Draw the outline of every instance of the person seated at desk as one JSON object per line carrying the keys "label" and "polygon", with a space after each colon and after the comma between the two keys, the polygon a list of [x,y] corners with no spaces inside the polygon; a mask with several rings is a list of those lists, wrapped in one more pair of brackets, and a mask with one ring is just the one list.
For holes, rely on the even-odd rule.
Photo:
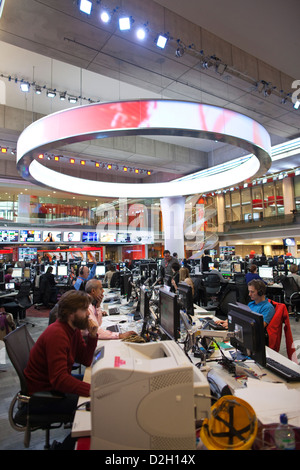
{"label": "person seated at desk", "polygon": [[[248,285],[248,290],[249,296],[251,300],[248,304],[248,307],[253,311],[262,315],[263,315],[265,329],[272,319],[275,313],[274,307],[268,300],[266,296],[266,284],[262,280],[254,279]],[[215,322],[220,324],[227,329],[228,326],[228,320],[218,320]]]}
{"label": "person seated at desk", "polygon": [[288,275],[289,276],[293,277],[297,285],[299,290],[300,290],[300,275],[298,275],[298,266],[294,264],[291,264],[289,270],[290,271]]}
{"label": "person seated at desk", "polygon": [[[128,331],[123,333],[114,332],[101,328],[103,315],[106,315],[106,312],[101,309],[101,305],[103,298],[104,291],[102,286],[102,282],[97,279],[91,279],[86,283],[85,290],[89,295],[91,299],[91,303],[89,306],[89,318],[98,325],[98,338],[102,340],[121,339],[125,339],[132,335],[136,335],[136,332],[132,331]],[[85,335],[85,331],[83,334]]]}
{"label": "person seated at desk", "polygon": [[257,266],[255,264],[251,264],[248,272],[245,277],[246,283],[247,284],[254,279],[262,280],[257,271]]}
{"label": "person seated at desk", "polygon": [[107,283],[108,288],[110,287],[111,279],[113,275],[116,271],[116,267],[113,265],[109,265],[107,272],[105,273],[104,282]]}
{"label": "person seated at desk", "polygon": [[[79,362],[87,367],[91,365],[98,339],[97,331],[99,326],[89,318],[90,297],[86,292],[71,290],[63,294],[58,304],[58,317],[56,321],[48,326],[40,336],[31,350],[29,360],[24,372],[30,396],[36,392],[49,391],[56,391],[67,395],[64,401],[65,411],[71,409],[76,410],[78,396],[90,397],[90,385],[71,374],[72,368],[75,361]],[[81,330],[87,329],[89,333],[86,342],[82,337]],[[50,413],[56,412],[51,408]]]}
{"label": "person seated at desk", "polygon": [[14,268],[9,268],[8,267],[7,272],[4,277],[5,283],[9,283],[12,282],[13,276],[12,277],[13,269]]}
{"label": "person seated at desk", "polygon": [[176,292],[180,277],[179,274],[180,269],[180,265],[178,262],[174,262],[172,265],[172,274],[171,285],[172,283],[171,291]]}
{"label": "person seated at desk", "polygon": [[89,266],[84,265],[79,268],[79,274],[74,284],[74,289],[77,290],[84,290],[84,286],[86,282],[87,281],[95,277],[96,268],[97,264],[95,258],[93,259],[94,263],[90,271],[88,267]]}

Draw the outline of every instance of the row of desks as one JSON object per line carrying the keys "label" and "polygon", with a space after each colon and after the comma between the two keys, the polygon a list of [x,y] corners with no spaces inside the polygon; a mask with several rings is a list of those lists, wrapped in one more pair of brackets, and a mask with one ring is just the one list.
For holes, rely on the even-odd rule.
{"label": "row of desks", "polygon": [[[295,426],[300,426],[300,383],[287,383],[279,378],[269,371],[251,361],[247,364],[250,368],[250,372],[248,376],[239,378],[234,377],[217,362],[220,357],[220,353],[217,349],[211,357],[202,371],[205,375],[210,370],[214,370],[230,387],[234,395],[247,401],[253,408],[259,420],[263,425],[267,426],[272,423],[278,423],[280,413],[287,413],[289,418],[289,423]],[[72,430],[72,436],[77,438],[88,437],[91,435],[91,412],[86,410],[84,406],[76,412]],[[300,371],[300,367],[288,359],[283,357],[269,348],[266,348],[267,356],[278,358],[287,365],[295,370]],[[211,313],[200,307],[195,305],[194,321],[200,326],[202,318],[210,316],[213,317]],[[107,326],[125,319],[127,316],[113,315],[104,317],[103,322],[103,327]],[[91,368],[86,368],[85,373],[84,380],[91,383]],[[77,405],[81,405],[89,400],[85,397],[80,397]],[[191,361],[195,364],[200,361],[191,354],[190,355]],[[101,341],[98,346],[105,345],[105,341]],[[225,349],[224,353],[229,355],[229,349]],[[109,426],[109,423],[103,423],[104,426]],[[131,322],[130,329],[133,329]],[[79,440],[80,443],[85,442]]]}

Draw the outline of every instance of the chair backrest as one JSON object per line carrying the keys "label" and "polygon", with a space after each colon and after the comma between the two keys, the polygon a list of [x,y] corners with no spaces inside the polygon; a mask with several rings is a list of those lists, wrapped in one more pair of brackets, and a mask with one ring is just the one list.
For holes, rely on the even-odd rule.
{"label": "chair backrest", "polygon": [[24,374],[24,369],[26,368],[29,358],[31,348],[33,347],[35,343],[33,339],[29,333],[26,325],[22,325],[4,337],[4,341],[6,349],[8,356],[16,371],[20,380],[21,392],[26,395],[27,393],[27,387],[26,380]]}
{"label": "chair backrest", "polygon": [[27,297],[30,295],[31,289],[31,282],[29,281],[23,281],[20,285],[18,293],[16,297],[17,299]]}
{"label": "chair backrest", "polygon": [[204,282],[204,284],[206,288],[206,292],[209,293],[216,293],[220,290],[221,282],[220,278],[217,274],[211,273],[210,273],[206,275]]}
{"label": "chair backrest", "polygon": [[299,292],[299,289],[297,284],[295,280],[292,276],[282,276],[280,280],[283,286],[284,291],[286,296],[289,297],[295,292]]}

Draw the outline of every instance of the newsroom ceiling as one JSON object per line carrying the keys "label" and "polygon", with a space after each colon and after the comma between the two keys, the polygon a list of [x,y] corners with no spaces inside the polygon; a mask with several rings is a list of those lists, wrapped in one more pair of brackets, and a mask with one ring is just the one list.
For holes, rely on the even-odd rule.
{"label": "newsroom ceiling", "polygon": [[[107,101],[142,98],[161,98],[197,101],[237,111],[259,121],[268,131],[274,145],[300,136],[300,110],[294,110],[291,100],[292,82],[300,78],[300,62],[297,58],[300,50],[300,37],[297,23],[300,11],[300,3],[296,0],[279,1],[271,0],[245,2],[240,0],[189,0],[185,2],[174,0],[147,1],[133,0],[95,2],[90,16],[80,12],[76,0],[6,0],[0,22],[0,49],[1,61],[0,74],[5,85],[5,104],[10,110],[11,122],[0,123],[0,142],[15,142],[21,130],[37,117],[74,106],[58,100],[49,101],[45,94],[36,97],[33,92],[25,97],[13,81],[15,77],[80,96],[79,104],[86,104],[90,101]],[[71,146],[65,151],[93,160],[111,161],[153,170],[152,181],[168,180],[245,154],[243,150],[212,141],[168,137],[151,139],[134,137],[130,139],[95,141]],[[116,19],[119,12],[127,13],[133,17],[136,25],[148,22],[148,36],[143,43],[137,41],[133,31],[119,32]],[[116,10],[115,16],[107,26],[99,21],[100,7],[104,4]],[[300,163],[298,154],[291,159],[274,163],[270,170],[274,172]],[[157,48],[155,40],[158,33],[169,33],[169,42],[164,50]],[[20,117],[14,119],[12,109],[22,110],[22,123],[14,124]],[[144,148],[145,151],[136,152],[136,148]],[[180,46],[180,54],[174,54]]]}

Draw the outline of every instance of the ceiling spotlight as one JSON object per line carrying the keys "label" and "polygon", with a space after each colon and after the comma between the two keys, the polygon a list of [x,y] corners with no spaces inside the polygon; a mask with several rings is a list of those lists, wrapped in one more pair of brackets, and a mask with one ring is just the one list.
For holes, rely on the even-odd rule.
{"label": "ceiling spotlight", "polygon": [[61,160],[60,159],[60,157],[58,156],[54,156],[54,160],[57,161]]}
{"label": "ceiling spotlight", "polygon": [[36,85],[35,88],[35,93],[37,94],[41,94],[42,92],[42,91],[41,87]]}
{"label": "ceiling spotlight", "polygon": [[63,101],[66,99],[66,92],[62,92],[64,93],[60,93],[60,100]]}
{"label": "ceiling spotlight", "polygon": [[128,170],[128,169],[125,165],[123,168],[124,173],[125,172],[129,171]]}
{"label": "ceiling spotlight", "polygon": [[140,40],[144,40],[146,36],[146,32],[145,28],[138,28],[137,32],[136,33],[138,39]]}
{"label": "ceiling spotlight", "polygon": [[294,109],[297,109],[295,110],[299,109],[300,105],[300,101],[299,100],[295,100],[297,101],[294,103]]}
{"label": "ceiling spotlight", "polygon": [[47,97],[52,98],[53,98],[57,95],[56,94],[55,90],[49,89],[47,91]]}
{"label": "ceiling spotlight", "polygon": [[181,58],[184,54],[184,48],[182,47],[178,47],[175,52],[175,56],[179,58]]}
{"label": "ceiling spotlight", "polygon": [[108,170],[112,169],[112,165],[110,164],[108,164],[107,167]]}
{"label": "ceiling spotlight", "polygon": [[85,160],[81,160],[80,163],[81,165],[85,166],[86,165],[86,161]]}
{"label": "ceiling spotlight", "polygon": [[222,63],[219,63],[216,67],[216,72],[221,75],[224,73],[227,67],[227,65]]}
{"label": "ceiling spotlight", "polygon": [[29,92],[30,86],[28,82],[21,82],[20,87],[22,92]]}
{"label": "ceiling spotlight", "polygon": [[92,2],[88,0],[80,0],[80,5],[79,7],[81,11],[89,15],[91,12],[92,6]]}
{"label": "ceiling spotlight", "polygon": [[119,28],[121,31],[130,30],[131,24],[131,18],[129,17],[123,17],[119,18]]}
{"label": "ceiling spotlight", "polygon": [[68,99],[71,104],[73,104],[77,103],[77,98],[75,97],[69,97]]}
{"label": "ceiling spotlight", "polygon": [[44,159],[44,153],[43,155],[42,153],[38,155],[39,160],[40,159]]}
{"label": "ceiling spotlight", "polygon": [[75,159],[74,158],[70,158],[69,162],[70,164],[74,164],[75,163]]}
{"label": "ceiling spotlight", "polygon": [[159,35],[156,41],[156,44],[159,48],[164,49],[166,45],[168,39],[167,36],[161,35]]}
{"label": "ceiling spotlight", "polygon": [[7,148],[6,147],[2,147],[1,149],[1,153],[7,153]]}
{"label": "ceiling spotlight", "polygon": [[107,23],[109,22],[111,18],[108,12],[106,11],[102,11],[100,15],[100,18],[103,23]]}

